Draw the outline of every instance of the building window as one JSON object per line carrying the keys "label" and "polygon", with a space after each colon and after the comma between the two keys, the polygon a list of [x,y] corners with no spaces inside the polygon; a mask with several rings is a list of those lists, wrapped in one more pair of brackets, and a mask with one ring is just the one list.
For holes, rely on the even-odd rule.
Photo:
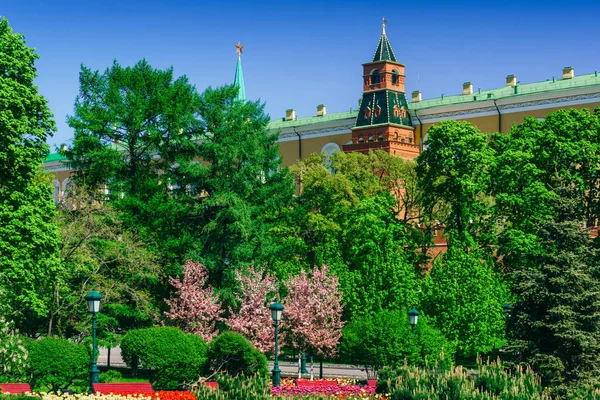
{"label": "building window", "polygon": [[399,117],[400,113],[400,109],[397,104],[395,107],[394,105],[394,117]]}
{"label": "building window", "polygon": [[364,143],[364,138],[361,134],[358,139],[359,144],[360,143]]}
{"label": "building window", "polygon": [[380,133],[378,137],[379,142],[380,141],[384,141],[384,137],[383,134]]}
{"label": "building window", "polygon": [[364,113],[364,117],[365,119],[369,119],[371,116],[371,109],[368,107],[366,107]]}
{"label": "building window", "polygon": [[378,70],[373,70],[371,73],[371,84],[379,84],[380,82],[380,75]]}
{"label": "building window", "polygon": [[369,136],[368,139],[369,142],[374,142],[374,137],[373,136]]}
{"label": "building window", "polygon": [[399,74],[397,70],[393,70],[392,73],[392,85],[398,85],[399,83]]}
{"label": "building window", "polygon": [[407,118],[406,117],[406,108],[402,107],[400,111],[401,117],[403,119]]}

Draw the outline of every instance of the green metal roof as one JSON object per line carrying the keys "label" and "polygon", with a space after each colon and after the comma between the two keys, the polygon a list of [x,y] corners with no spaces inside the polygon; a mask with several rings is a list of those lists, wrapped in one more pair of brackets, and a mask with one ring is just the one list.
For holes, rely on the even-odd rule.
{"label": "green metal roof", "polygon": [[418,110],[455,104],[468,103],[526,95],[563,90],[574,88],[600,85],[600,77],[597,72],[592,74],[577,76],[570,79],[554,79],[545,81],[526,84],[519,84],[515,87],[507,86],[497,89],[476,91],[472,94],[468,95],[459,95],[445,96],[438,98],[424,100],[420,102],[413,102],[409,103],[409,109],[414,110]]}
{"label": "green metal roof", "polygon": [[52,153],[48,155],[44,161],[45,162],[49,162],[66,160],[66,157],[58,153]]}
{"label": "green metal roof", "polygon": [[344,112],[327,114],[322,116],[314,116],[298,118],[294,120],[287,121],[283,118],[271,121],[269,124],[269,129],[279,129],[296,127],[324,122],[329,121],[333,121],[345,119],[356,119],[358,112],[357,110],[351,110]]}
{"label": "green metal roof", "polygon": [[372,62],[384,61],[388,61],[397,62],[397,60],[395,56],[391,46],[384,31],[381,36],[378,43],[376,50],[373,57]]}

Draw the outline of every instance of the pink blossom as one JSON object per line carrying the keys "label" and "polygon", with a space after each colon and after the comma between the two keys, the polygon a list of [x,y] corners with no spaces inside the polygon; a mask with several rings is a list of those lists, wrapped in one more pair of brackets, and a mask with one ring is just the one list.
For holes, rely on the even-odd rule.
{"label": "pink blossom", "polygon": [[265,272],[263,267],[258,269],[253,266],[249,268],[246,275],[236,270],[236,277],[241,289],[241,295],[238,299],[242,303],[238,313],[230,308],[231,316],[228,321],[228,325],[232,331],[240,333],[253,343],[253,344],[260,352],[274,351],[274,329],[272,325],[271,313],[268,307],[277,290],[276,278]]}
{"label": "pink blossom", "polygon": [[284,301],[285,309],[283,313],[283,319],[282,328],[286,329],[288,342],[292,347],[303,353],[313,350],[316,354],[335,355],[336,347],[341,337],[341,331],[344,325],[341,319],[343,308],[341,301],[342,294],[338,288],[338,280],[336,276],[328,274],[328,267],[324,264],[321,268],[314,266],[310,277],[303,271],[297,276],[290,279],[287,285],[288,295]]}
{"label": "pink blossom", "polygon": [[169,277],[170,284],[176,289],[174,297],[170,300],[165,299],[165,301],[170,308],[170,312],[165,312],[166,316],[177,323],[184,332],[196,334],[209,343],[218,333],[215,327],[217,321],[223,320],[220,316],[221,308],[218,295],[215,295],[213,288],[206,285],[207,277],[207,271],[205,266],[197,262],[187,260],[183,267],[183,276],[181,280]]}

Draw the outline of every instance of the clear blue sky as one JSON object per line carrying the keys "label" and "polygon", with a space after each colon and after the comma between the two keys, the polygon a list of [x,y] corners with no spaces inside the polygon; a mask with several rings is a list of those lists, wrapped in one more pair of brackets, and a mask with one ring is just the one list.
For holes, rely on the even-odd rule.
{"label": "clear blue sky", "polygon": [[37,83],[56,118],[58,131],[49,141],[51,148],[72,138],[73,132],[65,123],[66,115],[71,114],[78,89],[78,74],[81,64],[104,71],[116,58],[122,65],[131,65],[144,57],[156,68],[174,67],[176,76],[185,74],[201,93],[208,86],[219,86],[233,82],[236,60],[235,45],[239,40],[244,46],[243,65],[247,97],[266,102],[266,111],[273,119],[283,117],[286,109],[295,108],[299,117],[313,115],[318,104],[325,103],[330,113],[355,109],[362,90],[362,63],[370,61],[380,35],[382,16],[388,20],[387,34],[398,60],[406,65],[406,91],[422,90],[424,99],[460,93],[464,81],[472,81],[475,88],[489,89],[504,86],[506,74],[515,74],[523,84],[561,76],[562,66],[574,66],[576,74],[585,74],[600,70],[600,30],[598,20],[600,5],[594,1],[480,1],[474,2],[404,1],[224,1],[176,0],[114,1],[63,0],[59,1],[0,0],[0,15],[7,17],[14,30],[25,35],[28,46],[36,48],[39,54]]}

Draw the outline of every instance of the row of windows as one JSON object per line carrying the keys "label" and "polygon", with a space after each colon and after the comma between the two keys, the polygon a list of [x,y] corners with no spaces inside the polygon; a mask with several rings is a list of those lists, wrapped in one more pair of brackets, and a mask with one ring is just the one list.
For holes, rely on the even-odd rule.
{"label": "row of windows", "polygon": [[[381,82],[381,78],[379,70],[376,69],[371,72],[370,83],[370,84],[375,85],[373,84],[378,84]],[[398,85],[399,83],[399,79],[400,75],[398,71],[393,69],[392,74],[392,79],[391,81],[392,85]]]}
{"label": "row of windows", "polygon": [[[399,135],[396,131],[393,136],[393,140],[400,140],[401,143],[405,143],[412,144],[413,142],[413,136],[412,134],[404,135]],[[363,143],[366,141],[365,140],[364,136],[360,135],[359,134],[358,141],[359,143]],[[375,141],[375,137],[373,135],[369,135],[367,139],[368,142],[373,142]],[[384,141],[385,137],[380,133],[377,137],[378,141]]]}

